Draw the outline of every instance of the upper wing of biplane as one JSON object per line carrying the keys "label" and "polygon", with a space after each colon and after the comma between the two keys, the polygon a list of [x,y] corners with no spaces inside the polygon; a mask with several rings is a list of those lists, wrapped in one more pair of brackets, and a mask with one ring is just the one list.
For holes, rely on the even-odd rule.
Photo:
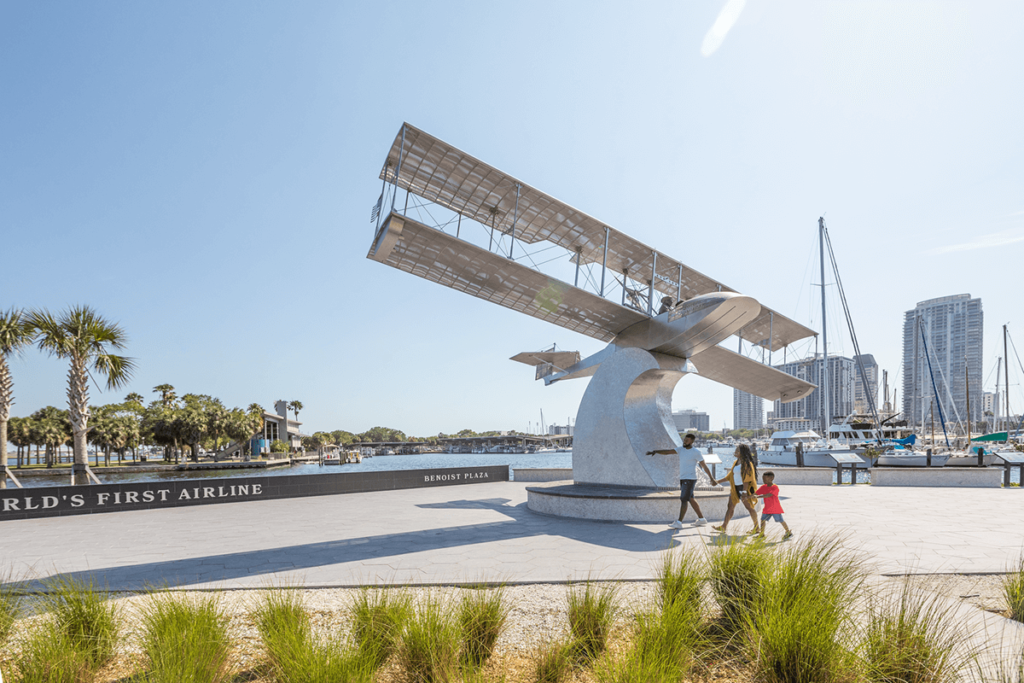
{"label": "upper wing of biplane", "polygon": [[[709,292],[735,290],[612,228],[592,217],[506,174],[462,151],[408,124],[404,124],[395,139],[381,173],[381,179],[528,244],[547,241],[579,254],[580,263],[604,265],[614,273],[626,273],[635,281],[652,282],[654,289],[665,295],[685,300]],[[815,334],[812,330],[766,307],[762,307],[760,315],[739,331],[739,336],[747,342],[777,350],[795,341]],[[622,317],[629,309],[605,300],[608,308],[593,312],[598,319],[603,316]],[[508,264],[509,260],[491,253],[493,260],[489,265]],[[450,276],[440,272],[431,277],[424,273],[425,278],[439,280]],[[570,303],[565,310],[570,317],[579,313]],[[459,250],[468,250],[468,244],[459,241]],[[612,330],[607,326],[600,326],[607,332]]]}

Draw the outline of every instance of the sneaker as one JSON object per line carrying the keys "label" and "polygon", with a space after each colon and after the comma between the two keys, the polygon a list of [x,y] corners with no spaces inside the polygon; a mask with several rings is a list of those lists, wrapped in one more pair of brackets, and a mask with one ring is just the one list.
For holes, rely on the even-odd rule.
{"label": "sneaker", "polygon": [[697,520],[693,522],[693,526],[706,526],[708,522],[705,518],[698,518]]}
{"label": "sneaker", "polygon": [[668,525],[670,528],[677,529],[683,529],[683,523],[677,520],[675,521],[674,521]]}
{"label": "sneaker", "polygon": [[788,531],[783,535],[782,540],[786,540],[790,538],[794,535],[792,531]]}

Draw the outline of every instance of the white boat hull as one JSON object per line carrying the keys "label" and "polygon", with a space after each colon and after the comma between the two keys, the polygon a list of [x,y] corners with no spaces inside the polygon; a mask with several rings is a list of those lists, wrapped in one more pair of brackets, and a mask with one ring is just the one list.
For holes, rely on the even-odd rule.
{"label": "white boat hull", "polygon": [[[767,450],[758,453],[758,460],[761,465],[797,466],[795,451],[781,451]],[[804,467],[819,467],[836,468],[836,462],[827,451],[808,451],[803,454]],[[861,462],[854,466],[859,469],[867,468],[871,465],[861,457]],[[853,451],[843,451],[844,455]]]}

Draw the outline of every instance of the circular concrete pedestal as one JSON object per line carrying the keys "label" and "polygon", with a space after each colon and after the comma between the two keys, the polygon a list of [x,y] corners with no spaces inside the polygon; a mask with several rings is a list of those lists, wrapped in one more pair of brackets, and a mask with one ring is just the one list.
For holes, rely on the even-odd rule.
{"label": "circular concrete pedestal", "polygon": [[[555,516],[582,519],[642,523],[668,523],[677,519],[680,506],[679,491],[646,488],[557,483],[527,487],[529,509],[539,513]],[[723,519],[727,508],[729,495],[726,489],[719,491],[696,491],[695,497],[706,519],[718,521]],[[684,521],[694,521],[696,517],[691,505],[686,514]]]}

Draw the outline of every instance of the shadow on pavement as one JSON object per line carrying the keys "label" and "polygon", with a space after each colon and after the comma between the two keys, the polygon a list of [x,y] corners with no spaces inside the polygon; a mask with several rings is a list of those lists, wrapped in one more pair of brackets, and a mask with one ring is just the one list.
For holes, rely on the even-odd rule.
{"label": "shadow on pavement", "polygon": [[[416,505],[422,509],[488,510],[504,515],[507,520],[421,530],[197,557],[86,570],[52,575],[88,581],[110,590],[142,590],[155,587],[169,588],[287,572],[345,563],[354,563],[427,551],[445,550],[513,539],[554,536],[616,550],[640,552],[656,552],[679,546],[671,528],[655,531],[619,523],[549,517],[530,512],[524,503],[509,506],[509,498],[488,498]],[[43,579],[20,583],[26,590],[40,590]]]}

